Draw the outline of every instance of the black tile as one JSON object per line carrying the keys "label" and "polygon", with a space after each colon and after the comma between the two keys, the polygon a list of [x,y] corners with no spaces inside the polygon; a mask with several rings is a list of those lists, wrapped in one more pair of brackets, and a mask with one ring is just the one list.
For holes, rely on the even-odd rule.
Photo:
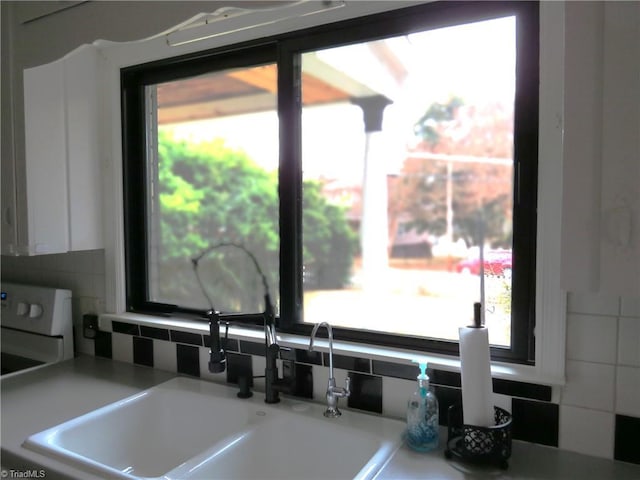
{"label": "black tile", "polygon": [[557,404],[513,398],[512,401],[512,435],[514,439],[522,440],[539,444],[557,447],[558,443],[559,415],[559,407]]}
{"label": "black tile", "polygon": [[283,378],[287,379],[291,378],[291,370],[294,369],[294,384],[292,392],[294,396],[310,399],[313,399],[313,383],[312,366],[295,362],[283,362]]}
{"label": "black tile", "polygon": [[461,376],[459,372],[453,372],[441,370],[429,369],[428,367],[427,374],[429,377],[431,385],[436,385],[452,387],[461,387]]}
{"label": "black tile", "polygon": [[[334,368],[362,372],[367,373],[371,373],[370,360],[361,358],[341,355],[333,355],[333,364]],[[328,353],[323,353],[324,366],[329,366],[329,357]]]}
{"label": "black tile", "polygon": [[640,418],[621,415],[616,415],[615,428],[615,436],[614,457],[616,460],[640,464],[640,450],[639,446],[640,432]]}
{"label": "black tile", "polygon": [[290,348],[286,347],[280,349],[280,357],[282,360],[291,361],[295,361],[296,355],[296,349],[294,348]]}
{"label": "black tile", "polygon": [[153,340],[149,338],[137,337],[133,337],[133,359],[135,364],[138,364],[152,367],[154,366],[153,353]]}
{"label": "black tile", "polygon": [[200,376],[199,353],[199,348],[195,346],[176,344],[177,368],[178,373],[181,373],[197,377]]}
{"label": "black tile", "polygon": [[95,355],[97,356],[112,359],[112,335],[110,332],[96,331],[96,337],[94,343]]}
{"label": "black tile", "polygon": [[300,348],[293,348],[289,351],[282,351],[280,356],[281,356],[283,360],[292,360],[296,362],[303,363],[309,363],[315,365],[322,365],[322,353],[318,352],[311,352],[308,350]]}
{"label": "black tile", "polygon": [[159,328],[140,325],[140,336],[151,338],[168,341],[170,340],[169,331],[166,329]]}
{"label": "black tile", "polygon": [[417,365],[413,365],[401,364],[377,360],[372,360],[372,373],[385,376],[414,380],[416,379],[419,373],[419,369]]}
{"label": "black tile", "polygon": [[438,400],[439,412],[439,424],[446,426],[448,425],[449,408],[453,405],[462,403],[462,398],[461,389],[452,387],[442,386],[433,386],[433,390]]}
{"label": "black tile", "polygon": [[245,341],[241,340],[239,341],[240,351],[243,353],[260,356],[265,356],[265,345],[264,341],[260,343]]}
{"label": "black tile", "polygon": [[369,375],[360,373],[348,372],[351,379],[351,394],[348,398],[348,407],[377,413],[382,413],[382,377]]}
{"label": "black tile", "polygon": [[552,397],[552,388],[548,386],[522,382],[493,378],[493,389],[494,393],[502,394],[514,397],[517,397],[550,402]]}
{"label": "black tile", "polygon": [[245,376],[250,379],[249,385],[253,387],[253,379],[252,360],[250,355],[245,355],[233,353],[227,353],[227,382],[229,383],[238,384],[238,377]]}
{"label": "black tile", "polygon": [[[224,345],[226,351],[235,352],[239,352],[239,347],[238,340],[232,339],[226,338],[228,339],[221,339],[222,345]],[[203,335],[203,341],[205,347],[211,347],[210,339],[211,339],[210,335]]]}
{"label": "black tile", "polygon": [[297,349],[296,361],[309,364],[322,365],[322,356],[321,352],[316,352],[318,351],[311,352],[307,350],[303,350]]}
{"label": "black tile", "polygon": [[194,345],[203,346],[202,335],[193,333],[173,330],[170,330],[171,341],[176,343],[180,343]]}
{"label": "black tile", "polygon": [[112,321],[112,328],[113,332],[126,334],[133,335],[139,335],[139,326],[136,324],[127,323],[127,322]]}

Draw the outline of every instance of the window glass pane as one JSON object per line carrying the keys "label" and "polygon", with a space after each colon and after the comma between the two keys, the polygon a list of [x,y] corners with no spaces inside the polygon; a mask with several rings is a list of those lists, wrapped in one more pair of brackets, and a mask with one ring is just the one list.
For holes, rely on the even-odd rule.
{"label": "window glass pane", "polygon": [[150,301],[174,304],[191,308],[206,309],[212,306],[223,312],[255,313],[263,310],[263,293],[262,280],[249,256],[239,248],[227,246],[212,250],[199,260],[197,268],[207,295],[202,292],[194,273],[192,259],[220,242],[234,242],[253,253],[267,278],[274,302],[278,303],[279,267],[278,186],[278,122],[276,110],[277,70],[274,64],[230,70],[164,83],[147,87],[148,118],[152,118],[149,134],[149,180],[152,185],[148,208],[150,225],[148,280]]}
{"label": "window glass pane", "polygon": [[473,303],[484,299],[486,320],[492,344],[510,346],[514,103],[515,79],[515,18],[507,17],[302,54],[302,128],[304,275],[304,322],[328,321],[337,326],[430,338],[458,340],[458,328],[471,322]]}

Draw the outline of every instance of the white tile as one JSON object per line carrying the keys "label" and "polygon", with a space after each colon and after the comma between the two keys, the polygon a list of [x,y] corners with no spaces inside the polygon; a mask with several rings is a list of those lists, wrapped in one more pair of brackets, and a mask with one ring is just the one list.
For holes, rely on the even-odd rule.
{"label": "white tile", "polygon": [[94,297],[79,297],[79,312],[78,312],[80,316],[87,314],[99,314],[103,313],[104,309],[104,303],[101,299]]}
{"label": "white tile", "polygon": [[102,331],[109,332],[113,332],[112,321],[112,320],[108,318],[103,316],[99,316],[99,329]]}
{"label": "white tile", "polygon": [[67,254],[67,260],[70,266],[69,272],[70,271],[81,273],[92,273],[90,274],[104,273],[104,250],[89,250],[87,251],[80,251]]}
{"label": "white tile", "polygon": [[[318,402],[326,405],[326,393],[329,375],[329,368],[317,365],[312,365],[313,383],[313,398],[315,402]],[[334,375],[337,386],[344,387],[348,375],[348,371],[342,369],[334,368]],[[339,399],[339,408],[347,407],[347,399]]]}
{"label": "white tile", "polygon": [[566,354],[568,359],[603,363],[615,364],[616,360],[617,342],[617,318],[613,317],[579,314],[569,314],[567,318],[567,350]]}
{"label": "white tile", "polygon": [[47,272],[47,275],[53,275],[57,277],[62,285],[66,285],[62,288],[68,288],[72,290],[73,296],[85,296],[90,297],[94,296],[93,280],[92,275],[83,273],[59,272]]}
{"label": "white tile", "polygon": [[177,372],[177,367],[176,344],[171,342],[154,339],[153,342],[153,356],[154,368],[157,369],[172,372]]}
{"label": "white tile", "polygon": [[130,335],[118,333],[113,332],[112,335],[112,356],[113,360],[125,362],[129,363],[133,363],[133,337]]}
{"label": "white tile", "polygon": [[580,313],[596,315],[608,315],[617,316],[619,313],[619,298],[615,296],[598,293],[570,292],[568,296],[568,303],[567,310],[571,313]]}
{"label": "white tile", "polygon": [[82,317],[83,313],[81,306],[81,298],[77,297],[72,297],[71,304],[72,321],[74,326],[82,324]]}
{"label": "white tile", "polygon": [[[221,374],[214,374],[210,372],[208,368],[209,356],[209,347],[199,347],[199,355],[200,377],[203,379],[213,381],[219,383],[226,381],[226,371]],[[174,358],[175,356],[175,348],[174,350]]]}
{"label": "white tile", "polygon": [[634,317],[640,319],[640,297],[621,297],[621,315],[627,317]]}
{"label": "white tile", "polygon": [[640,319],[624,317],[619,318],[618,345],[618,364],[632,366],[640,367]]}
{"label": "white tile", "polygon": [[329,369],[325,367],[318,365],[312,365],[313,387],[313,397],[314,401],[322,403],[326,401],[326,392],[328,380],[329,374],[328,376]]}
{"label": "white tile", "polygon": [[614,392],[615,366],[588,362],[568,360],[566,363],[566,371],[567,383],[562,390],[561,401],[562,405],[570,405],[612,412],[614,407]]}
{"label": "white tile", "polygon": [[512,414],[512,397],[507,395],[493,393],[493,403],[494,405],[503,409]]}
{"label": "white tile", "polygon": [[92,296],[99,298],[105,298],[106,292],[106,282],[104,274],[93,274],[89,276],[91,276],[91,280]]}
{"label": "white tile", "polygon": [[632,367],[620,366],[617,371],[616,400],[616,413],[632,416],[640,417],[640,368]]}
{"label": "white tile", "polygon": [[74,325],[74,331],[75,339],[74,346],[76,354],[81,353],[88,355],[95,356],[95,341],[92,339],[88,339],[83,336],[82,325]]}
{"label": "white tile", "polygon": [[406,419],[407,402],[410,397],[417,387],[416,381],[412,381],[391,377],[382,377],[383,413],[384,416],[402,420]]}
{"label": "white tile", "polygon": [[51,254],[49,255],[44,255],[42,258],[41,269],[51,271],[66,272],[74,272],[73,261],[73,254]]}
{"label": "white tile", "polygon": [[583,454],[612,459],[614,446],[614,432],[615,414],[570,406],[560,406],[559,417],[559,448]]}

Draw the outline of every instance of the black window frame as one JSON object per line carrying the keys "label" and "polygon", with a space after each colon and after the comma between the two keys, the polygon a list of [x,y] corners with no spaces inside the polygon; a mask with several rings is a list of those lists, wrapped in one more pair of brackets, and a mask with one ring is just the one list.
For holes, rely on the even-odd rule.
{"label": "black window frame", "polygon": [[[121,70],[124,207],[124,234],[127,310],[141,313],[204,318],[204,311],[149,301],[147,279],[147,214],[145,97],[144,86],[228,68],[249,66],[263,62],[277,62],[280,165],[279,173],[280,219],[280,314],[277,325],[282,332],[309,336],[312,326],[300,322],[303,302],[302,269],[302,170],[301,147],[300,56],[304,52],[437,28],[515,15],[517,28],[516,89],[514,116],[513,263],[512,292],[512,335],[510,348],[491,347],[492,359],[533,365],[535,356],[536,250],[539,98],[539,2],[474,2],[440,1],[310,28],[255,41],[251,41],[125,68]],[[341,340],[453,355],[459,353],[458,342],[335,327],[334,337]],[[260,315],[233,315],[239,319],[259,321]],[[380,311],[381,316],[393,316],[393,311]]]}

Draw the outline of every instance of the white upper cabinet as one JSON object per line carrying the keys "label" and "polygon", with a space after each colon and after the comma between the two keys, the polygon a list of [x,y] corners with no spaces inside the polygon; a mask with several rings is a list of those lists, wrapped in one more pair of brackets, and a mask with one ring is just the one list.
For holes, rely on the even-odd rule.
{"label": "white upper cabinet", "polygon": [[59,61],[24,70],[25,152],[25,185],[15,185],[26,190],[26,215],[17,219],[27,223],[20,226],[16,244],[3,245],[3,253],[22,255],[34,255],[103,248],[100,151],[99,53],[96,47],[88,45],[76,50]]}
{"label": "white upper cabinet", "polygon": [[602,134],[601,206],[600,291],[636,297],[640,297],[640,2],[604,3],[605,14],[604,19],[603,69]]}
{"label": "white upper cabinet", "polygon": [[562,286],[569,291],[587,291],[640,298],[640,2],[567,2],[565,50],[565,100],[562,245]]}

